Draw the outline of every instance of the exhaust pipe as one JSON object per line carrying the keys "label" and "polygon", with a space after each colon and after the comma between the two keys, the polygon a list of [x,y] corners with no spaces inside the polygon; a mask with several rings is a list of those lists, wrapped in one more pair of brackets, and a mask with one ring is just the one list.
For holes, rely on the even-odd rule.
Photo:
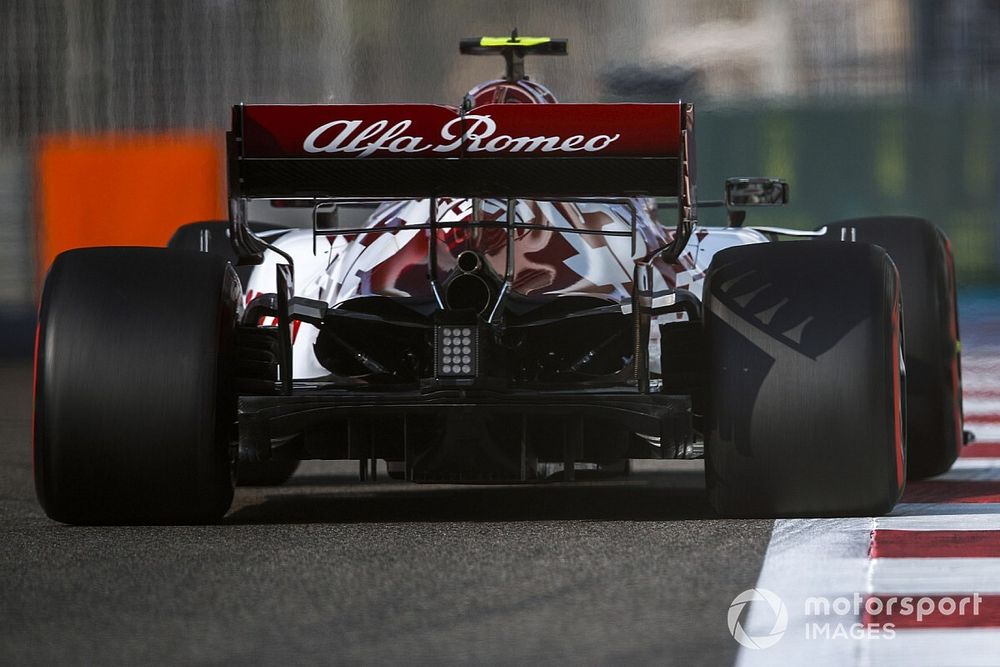
{"label": "exhaust pipe", "polygon": [[480,314],[484,313],[491,303],[496,287],[488,280],[489,276],[485,264],[481,255],[475,251],[464,250],[457,257],[457,271],[447,283],[445,291],[445,298],[448,308],[456,310],[473,310]]}
{"label": "exhaust pipe", "polygon": [[455,310],[473,310],[480,314],[484,312],[491,302],[492,294],[490,287],[485,280],[475,273],[463,273],[453,278],[448,284],[445,297],[448,307]]}
{"label": "exhaust pipe", "polygon": [[479,254],[473,251],[466,250],[461,252],[457,257],[457,264],[459,269],[465,273],[471,273],[478,272],[483,265],[482,260]]}

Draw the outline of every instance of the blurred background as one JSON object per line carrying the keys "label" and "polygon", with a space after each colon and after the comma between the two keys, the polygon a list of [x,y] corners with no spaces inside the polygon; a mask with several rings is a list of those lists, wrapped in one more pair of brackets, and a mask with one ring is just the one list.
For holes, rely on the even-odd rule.
{"label": "blurred background", "polygon": [[[839,218],[885,213],[926,216],[946,230],[952,241],[960,281],[974,294],[1000,279],[1000,3],[994,0],[637,0],[610,2],[558,0],[421,0],[0,0],[0,355],[30,354],[39,286],[53,254],[70,247],[113,243],[163,245],[177,226],[192,220],[225,217],[223,136],[233,102],[459,102],[467,89],[502,72],[502,59],[459,57],[457,45],[461,37],[510,33],[570,38],[569,57],[529,59],[527,71],[564,101],[694,101],[698,118],[698,176],[701,199],[718,198],[727,175],[779,176],[791,182],[792,202],[787,208],[754,217],[753,222],[810,229]],[[722,220],[703,210],[703,223],[721,224]]]}

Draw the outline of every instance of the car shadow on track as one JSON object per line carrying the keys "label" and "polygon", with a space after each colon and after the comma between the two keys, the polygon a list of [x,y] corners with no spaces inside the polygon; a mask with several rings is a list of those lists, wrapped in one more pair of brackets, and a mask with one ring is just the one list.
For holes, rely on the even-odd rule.
{"label": "car shadow on track", "polygon": [[482,485],[423,485],[389,481],[373,483],[350,482],[343,477],[299,476],[283,488],[240,489],[233,510],[224,521],[232,524],[317,523],[486,521],[591,520],[615,520],[668,521],[716,518],[707,503],[700,472],[662,475],[633,475],[627,479],[611,481],[492,486]]}

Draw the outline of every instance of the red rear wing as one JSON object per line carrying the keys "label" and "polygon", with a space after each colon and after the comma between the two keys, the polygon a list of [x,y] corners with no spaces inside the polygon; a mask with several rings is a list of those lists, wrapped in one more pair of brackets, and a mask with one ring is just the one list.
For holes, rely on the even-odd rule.
{"label": "red rear wing", "polygon": [[531,197],[684,196],[690,171],[691,106],[678,104],[600,104],[486,105],[465,113],[448,106],[416,104],[382,105],[236,105],[233,110],[233,128],[229,135],[229,199],[300,197]]}

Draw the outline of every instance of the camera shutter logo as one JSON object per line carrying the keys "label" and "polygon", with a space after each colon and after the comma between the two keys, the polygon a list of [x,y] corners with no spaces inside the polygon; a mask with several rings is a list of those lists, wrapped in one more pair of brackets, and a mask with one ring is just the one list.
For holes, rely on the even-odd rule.
{"label": "camera shutter logo", "polygon": [[[785,605],[779,596],[768,590],[760,588],[754,588],[742,592],[734,598],[730,606],[727,617],[729,630],[734,639],[743,646],[752,649],[764,649],[775,645],[782,637],[787,629],[788,621],[788,613]],[[775,618],[772,628],[767,634],[759,635],[751,635],[746,632],[740,622],[740,616],[746,605],[754,601],[764,601],[773,613]]]}

